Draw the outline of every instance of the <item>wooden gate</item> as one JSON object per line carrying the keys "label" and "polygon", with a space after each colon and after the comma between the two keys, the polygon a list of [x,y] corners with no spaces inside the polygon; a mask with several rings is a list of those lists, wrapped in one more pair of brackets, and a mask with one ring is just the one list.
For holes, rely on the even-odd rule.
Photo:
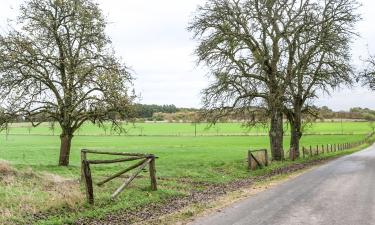
{"label": "wooden gate", "polygon": [[[86,188],[86,192],[87,200],[89,204],[93,204],[94,202],[93,184],[92,179],[90,165],[105,164],[109,164],[125,162],[132,161],[139,161],[131,166],[122,170],[115,174],[97,183],[98,186],[101,186],[106,183],[132,170],[136,171],[111,195],[112,199],[117,197],[139,174],[148,164],[149,168],[151,183],[151,189],[156,192],[157,186],[155,164],[156,157],[152,154],[132,153],[109,152],[105,152],[92,150],[83,149],[81,152],[81,179],[85,181]],[[121,158],[109,160],[89,160],[87,156],[89,153],[94,154],[106,155],[119,156],[124,156],[124,158]]]}
{"label": "wooden gate", "polygon": [[268,166],[269,163],[268,158],[268,152],[266,149],[262,149],[260,150],[249,150],[248,153],[248,160],[247,158],[248,164],[248,168],[251,170],[255,170],[259,168],[263,168],[264,166]]}

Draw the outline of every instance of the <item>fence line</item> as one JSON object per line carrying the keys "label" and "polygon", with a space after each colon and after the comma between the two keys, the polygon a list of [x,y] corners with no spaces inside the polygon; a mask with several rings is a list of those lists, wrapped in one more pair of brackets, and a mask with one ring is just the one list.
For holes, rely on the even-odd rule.
{"label": "fence line", "polygon": [[[317,156],[322,154],[329,153],[351,149],[362,145],[369,141],[370,139],[374,134],[375,133],[369,133],[364,139],[359,141],[342,143],[332,144],[316,145],[315,149],[311,145],[308,147],[303,146],[302,149],[302,158]],[[295,160],[296,158],[297,157],[290,154],[290,158],[291,160]],[[295,152],[290,150],[289,152]]]}
{"label": "fence line", "polygon": [[[354,148],[362,145],[369,142],[370,138],[374,136],[375,132],[369,134],[362,140],[353,142],[341,143],[316,145],[316,148],[311,145],[307,147],[303,146],[302,149],[302,158],[307,158],[317,156],[323,154],[346,150]],[[265,167],[269,165],[268,156],[268,152],[265,148],[260,150],[249,150],[247,158],[248,168],[250,170],[254,170],[259,169]],[[297,157],[294,153],[296,151],[288,151],[290,159],[293,160],[297,159]]]}

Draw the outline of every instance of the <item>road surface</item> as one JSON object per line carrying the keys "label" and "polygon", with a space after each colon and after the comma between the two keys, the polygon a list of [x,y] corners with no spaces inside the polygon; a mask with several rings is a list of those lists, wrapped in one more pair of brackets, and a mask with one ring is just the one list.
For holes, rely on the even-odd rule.
{"label": "road surface", "polygon": [[275,187],[262,192],[256,195],[206,217],[196,219],[190,225],[273,225],[314,225],[318,224],[329,225],[375,225],[375,145],[363,151],[337,159]]}

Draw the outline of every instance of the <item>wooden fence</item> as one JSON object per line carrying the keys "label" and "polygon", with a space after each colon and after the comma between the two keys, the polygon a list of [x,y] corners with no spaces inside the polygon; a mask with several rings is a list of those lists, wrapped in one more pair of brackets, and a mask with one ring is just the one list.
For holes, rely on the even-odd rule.
{"label": "wooden fence", "polygon": [[[366,136],[363,140],[354,142],[331,144],[320,145],[305,147],[305,146],[301,148],[301,152],[302,158],[312,157],[315,156],[327,153],[341,151],[354,148],[369,142],[370,138],[374,136],[375,133],[371,133]],[[248,165],[248,170],[254,170],[262,168],[269,165],[269,161],[268,152],[265,148],[261,150],[249,150],[247,159]],[[296,156],[293,151],[289,150],[286,155],[290,154],[289,155],[291,160],[295,160]]]}
{"label": "wooden fence", "polygon": [[248,160],[248,166],[249,170],[254,170],[268,166],[269,163],[268,158],[268,152],[266,149],[263,149],[259,150],[249,150],[248,153],[248,157],[247,162]]}
{"label": "wooden fence", "polygon": [[[157,157],[151,154],[133,153],[106,152],[92,150],[83,149],[81,152],[81,178],[85,183],[87,200],[89,204],[94,204],[94,197],[93,184],[91,172],[90,165],[109,164],[125,162],[134,161],[139,161],[131,166],[126,168],[111,176],[97,183],[96,183],[99,187],[110,181],[132,170],[136,170],[112,195],[112,199],[116,198],[141,172],[149,164],[149,170],[151,182],[151,189],[156,192],[157,188],[156,173],[155,165],[155,161]],[[124,156],[124,158],[113,159],[109,160],[88,160],[88,153],[93,154],[105,155],[118,156]]]}
{"label": "wooden fence", "polygon": [[[311,146],[307,147],[303,146],[301,149],[302,158],[310,157],[333,152],[341,151],[351,149],[367,143],[374,134],[375,133],[371,133],[365,137],[365,139],[359,141],[353,142],[342,143],[334,144],[330,144]],[[290,155],[290,159],[293,160],[296,158],[291,154]]]}

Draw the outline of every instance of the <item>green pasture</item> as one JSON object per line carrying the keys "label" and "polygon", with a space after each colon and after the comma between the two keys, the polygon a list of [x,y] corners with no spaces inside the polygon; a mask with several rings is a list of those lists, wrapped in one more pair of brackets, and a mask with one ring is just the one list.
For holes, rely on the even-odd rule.
{"label": "green pasture", "polygon": [[[160,157],[157,162],[158,166],[159,175],[164,176],[199,178],[205,179],[217,176],[215,168],[226,168],[230,170],[236,169],[236,172],[226,171],[224,175],[220,174],[221,178],[233,179],[239,175],[247,172],[244,170],[246,151],[250,149],[268,148],[268,137],[264,136],[233,136],[217,137],[213,136],[207,137],[144,137],[132,136],[128,137],[120,136],[78,136],[73,138],[73,144],[71,154],[71,166],[75,167],[79,166],[80,149],[86,148],[93,149],[99,149],[112,151],[152,153]],[[0,136],[1,138],[0,158],[9,161],[14,165],[25,166],[31,166],[36,168],[60,170],[60,168],[53,166],[57,165],[59,149],[59,138],[52,136],[46,136],[10,135],[6,141],[4,136]],[[313,145],[340,143],[350,142],[363,139],[365,135],[358,134],[354,135],[309,135],[302,138],[302,145],[306,146]],[[289,143],[289,138],[285,137],[284,146],[286,150]]]}
{"label": "green pasture", "polygon": [[[210,125],[206,123],[192,124],[194,123],[174,123],[152,122],[148,122],[146,123],[133,123],[123,124],[125,132],[120,135],[123,136],[195,136],[195,132],[197,136],[238,135],[267,135],[268,131],[268,127],[260,124],[254,127],[246,127],[239,123],[219,123],[215,125]],[[317,122],[315,123],[309,123],[304,126],[304,132],[307,134],[364,134],[368,133],[372,130],[368,122]],[[57,123],[53,130],[50,123],[44,123],[37,127],[33,127],[28,123],[16,123],[9,126],[9,134],[15,134],[50,135],[57,135],[61,132]],[[103,127],[99,127],[90,123],[85,123],[76,133],[76,135],[92,135],[105,136],[118,135],[115,131],[111,131],[111,125],[107,124]],[[288,123],[284,124],[285,135],[289,135]],[[4,135],[5,131],[2,132]]]}
{"label": "green pasture", "polygon": [[[8,161],[20,174],[14,184],[10,184],[0,179],[0,223],[19,224],[34,222],[38,224],[69,224],[82,217],[93,217],[98,218],[107,214],[126,209],[133,209],[149,203],[161,203],[172,197],[183,196],[192,190],[206,188],[201,182],[208,184],[224,183],[265,173],[273,168],[284,166],[292,162],[274,163],[267,169],[249,173],[246,167],[246,155],[248,149],[268,148],[269,140],[267,136],[240,136],[242,128],[240,124],[219,124],[223,136],[216,136],[214,131],[204,130],[205,124],[198,125],[201,132],[209,132],[204,135],[195,137],[190,133],[194,130],[194,126],[190,124],[145,123],[140,125],[145,126],[144,130],[148,136],[137,136],[135,132],[133,136],[102,135],[100,128],[86,124],[80,131],[86,135],[76,135],[73,140],[71,155],[71,166],[67,168],[57,167],[60,140],[56,133],[53,137],[47,125],[36,128],[30,133],[35,135],[22,134],[26,128],[19,124],[13,124],[10,136],[0,135],[0,159]],[[50,184],[46,185],[42,178],[44,173],[55,174],[78,182],[80,175],[80,150],[83,148],[112,151],[152,153],[159,157],[156,162],[159,190],[153,193],[149,189],[149,180],[146,172],[138,179],[114,202],[110,201],[110,195],[121,183],[124,179],[119,179],[102,187],[95,187],[96,203],[92,208],[86,205],[83,197],[75,202],[69,204],[55,200],[51,202]],[[367,123],[351,123],[343,123],[344,133],[353,133],[349,135],[341,135],[341,123],[318,123],[309,128],[311,133],[302,138],[302,146],[344,143],[362,140],[371,131]],[[94,182],[125,168],[129,163],[106,166],[92,166]],[[31,212],[33,207],[41,211],[43,217],[36,220]],[[71,191],[78,191],[84,197],[84,185],[80,185]],[[334,135],[317,135],[312,132],[339,133]],[[286,136],[284,142],[284,148],[287,149],[290,138]],[[180,136],[171,134],[178,132],[186,132]],[[89,155],[92,160],[99,157]],[[328,156],[338,154],[331,152]]]}

